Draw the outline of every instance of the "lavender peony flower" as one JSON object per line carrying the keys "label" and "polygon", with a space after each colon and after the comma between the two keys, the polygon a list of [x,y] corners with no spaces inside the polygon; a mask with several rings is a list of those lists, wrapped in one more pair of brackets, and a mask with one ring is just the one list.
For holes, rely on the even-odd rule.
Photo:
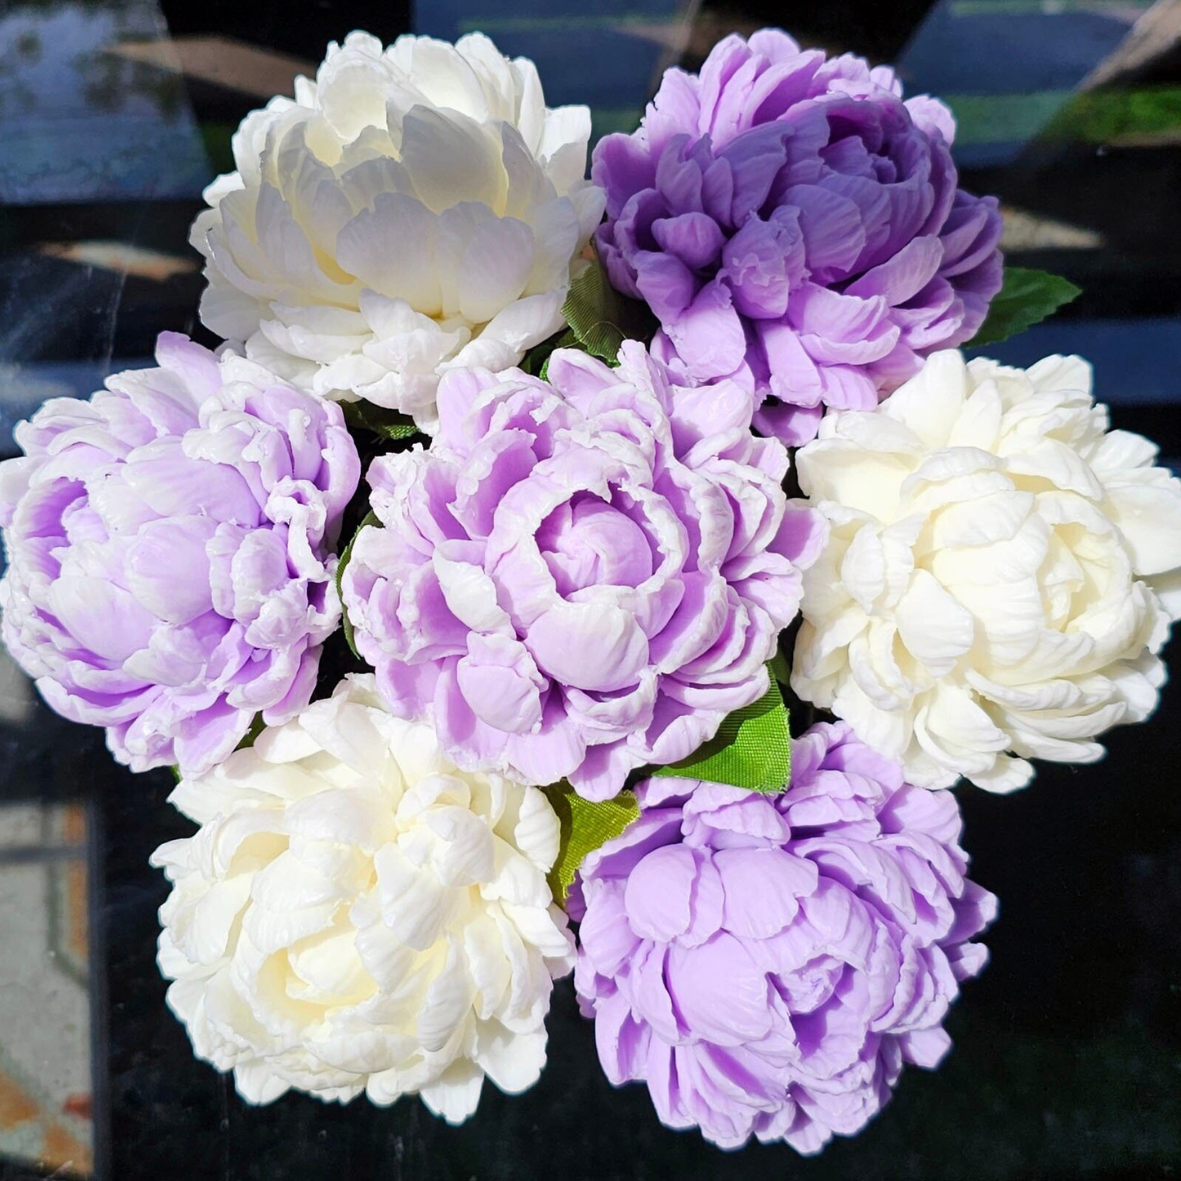
{"label": "lavender peony flower", "polygon": [[0,590],[4,642],[53,708],[71,720],[105,726],[112,753],[137,771],[177,762],[188,776],[200,775],[231,753],[259,710],[270,725],[286,721],[308,702],[316,678],[320,644],[340,625],[332,552],[342,512],[359,482],[359,460],[338,408],[292,389],[257,364],[231,354],[219,358],[182,336],[165,332],[157,345],[158,368],[120,373],[89,401],[52,399],[14,433],[26,455],[0,464],[0,514],[9,566]]}
{"label": "lavender peony flower", "polygon": [[726,1148],[743,1145],[753,1133],[761,1141],[785,1140],[802,1153],[816,1153],[834,1134],[853,1135],[885,1105],[905,1061],[933,1068],[951,1045],[941,1023],[963,980],[981,971],[988,953],[968,940],[996,917],[996,898],[964,877],[968,860],[958,843],[962,823],[955,798],[904,783],[900,767],[859,742],[846,724],[820,724],[796,741],[791,787],[775,799],[720,785],[654,778],[639,788],[644,811],[625,832],[586,857],[568,910],[582,924],[575,982],[584,1013],[595,1018],[599,1057],[611,1082],[646,1081],[662,1122],[677,1128],[699,1126],[706,1138]]}
{"label": "lavender peony flower", "polygon": [[648,303],[663,325],[652,350],[699,383],[734,375],[771,402],[760,409],[755,425],[793,445],[813,437],[824,406],[866,409],[917,371],[926,353],[970,340],[1001,284],[1000,217],[996,201],[959,191],[950,149],[955,123],[948,108],[925,95],[905,102],[894,72],[848,55],[828,60],[820,50],[803,51],[781,30],[762,30],[748,40],[732,35],[713,48],[698,77],[669,70],[637,133],[608,135],[594,150],[593,178],[608,193],[607,220],[596,233],[600,252],[615,287]]}
{"label": "lavender peony flower", "polygon": [[399,716],[433,719],[447,755],[464,768],[500,770],[535,785],[566,778],[591,799],[615,795],[632,767],[681,759],[714,734],[726,714],[757,699],[768,687],[764,664],[799,607],[801,568],[814,559],[824,539],[815,514],[790,508],[780,486],[789,462],[782,444],[751,435],[752,399],[734,383],[680,390],[637,342],[626,342],[618,370],[574,350],[553,353],[547,383],[519,372],[449,371],[438,388],[440,426],[430,448],[379,457],[368,471],[373,509],[386,527],[361,530],[341,585],[359,651],[376,668],[379,687]]}

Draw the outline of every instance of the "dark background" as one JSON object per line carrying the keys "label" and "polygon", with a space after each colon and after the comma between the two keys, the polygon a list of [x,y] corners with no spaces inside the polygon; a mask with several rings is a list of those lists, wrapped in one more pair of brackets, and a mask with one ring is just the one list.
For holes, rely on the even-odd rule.
{"label": "dark background", "polygon": [[[407,4],[327,0],[0,0],[0,454],[11,453],[10,427],[53,391],[85,396],[114,368],[146,363],[158,330],[192,331],[202,281],[185,241],[203,183],[229,166],[228,134],[261,99],[243,76],[221,81],[110,55],[109,43],[172,38],[179,47],[212,33],[314,64],[329,41],[360,25],[387,40],[413,27],[447,36],[481,26],[507,51],[536,57],[550,102],[590,101],[597,131],[632,126],[662,64],[678,59],[695,66],[725,32],[779,23],[804,42],[899,62],[911,94],[929,90],[949,99],[961,123],[958,150],[964,186],[1001,195],[1009,221],[1008,261],[1056,270],[1084,286],[1084,295],[1051,322],[991,353],[1024,364],[1048,352],[1082,350],[1095,359],[1098,396],[1112,405],[1113,423],[1159,440],[1166,460],[1181,456],[1181,65],[1181,6],[1029,0],[925,0],[707,4],[682,10],[663,0],[589,4],[489,1]],[[975,878],[1002,898],[987,971],[968,985],[948,1024],[956,1045],[938,1072],[908,1070],[891,1107],[860,1136],[805,1160],[783,1145],[728,1154],[658,1124],[644,1088],[612,1089],[599,1072],[591,1027],[576,1014],[569,980],[557,986],[550,1024],[550,1064],[532,1092],[509,1100],[487,1085],[478,1114],[459,1130],[442,1125],[412,1098],[383,1111],[360,1099],[345,1109],[295,1095],[260,1110],[244,1106],[227,1080],[193,1058],[184,1031],[167,1011],[153,953],[165,883],[146,863],[157,844],[192,830],[167,804],[168,772],[133,777],[110,760],[99,733],[62,723],[38,704],[20,724],[0,723],[0,802],[53,800],[89,802],[95,1149],[100,1176],[114,1181],[519,1178],[1146,1178],[1181,1174],[1181,691],[1168,690],[1152,723],[1111,734],[1107,760],[1089,768],[1041,767],[1033,787],[1006,799],[960,788]],[[15,1156],[0,1160],[0,1179],[71,1175]],[[22,950],[0,930],[0,963]]]}

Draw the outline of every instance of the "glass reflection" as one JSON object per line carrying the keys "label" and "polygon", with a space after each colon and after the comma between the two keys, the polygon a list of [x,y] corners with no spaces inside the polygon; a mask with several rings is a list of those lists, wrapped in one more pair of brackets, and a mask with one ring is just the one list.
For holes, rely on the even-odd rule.
{"label": "glass reflection", "polygon": [[0,202],[25,205],[55,201],[107,200],[151,195],[160,198],[196,195],[207,178],[208,165],[178,77],[174,73],[118,55],[114,50],[127,41],[159,40],[167,31],[155,0],[8,0],[0,17]]}

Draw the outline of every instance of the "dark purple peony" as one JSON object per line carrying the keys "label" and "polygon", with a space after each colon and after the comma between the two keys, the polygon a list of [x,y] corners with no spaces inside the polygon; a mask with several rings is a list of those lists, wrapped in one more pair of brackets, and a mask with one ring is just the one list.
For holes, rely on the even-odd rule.
{"label": "dark purple peony", "polygon": [[804,51],[780,30],[762,30],[746,41],[734,34],[716,45],[697,76],[669,69],[637,133],[606,136],[595,149],[592,177],[607,192],[607,219],[597,232],[598,247],[615,287],[648,303],[662,324],[652,351],[698,383],[736,376],[765,399],[755,425],[794,446],[813,437],[825,406],[867,409],[916,372],[927,353],[961,344],[974,336],[1001,284],[1000,215],[995,198],[977,198],[959,189],[950,150],[955,124],[948,108],[925,95],[904,102],[894,72],[849,55],[829,59],[819,50]]}
{"label": "dark purple peony", "polygon": [[961,820],[955,796],[905,784],[899,766],[863,745],[844,723],[817,725],[794,744],[791,787],[778,799],[712,783],[653,778],[639,788],[643,810],[637,822],[585,858],[568,910],[581,924],[575,982],[584,1014],[594,1017],[599,1058],[611,1082],[646,1081],[661,1121],[674,1128],[699,1127],[706,1138],[725,1148],[741,1146],[753,1135],[762,1141],[784,1140],[803,1153],[817,1152],[832,1136],[857,1133],[887,1102],[905,1061],[933,1068],[951,1045],[941,1024],[962,980],[979,972],[988,958],[984,947],[969,941],[996,916],[996,898],[965,878],[968,860],[959,844]]}

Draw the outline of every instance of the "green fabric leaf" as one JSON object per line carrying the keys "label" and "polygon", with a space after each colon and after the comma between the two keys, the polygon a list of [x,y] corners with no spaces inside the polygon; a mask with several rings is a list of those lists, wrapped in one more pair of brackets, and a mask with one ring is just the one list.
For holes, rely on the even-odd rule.
{"label": "green fabric leaf", "polygon": [[347,426],[355,430],[363,430],[390,441],[397,441],[408,438],[418,432],[418,428],[412,419],[396,411],[381,407],[367,401],[339,402]]}
{"label": "green fabric leaf", "polygon": [[347,644],[353,655],[361,659],[361,655],[356,648],[354,640],[354,630],[343,604],[342,581],[344,571],[351,558],[354,545],[361,530],[367,526],[382,527],[381,523],[374,512],[370,511],[362,520],[356,531],[340,555],[336,572],[336,587],[342,610],[342,627]]}
{"label": "green fabric leaf", "polygon": [[[774,676],[769,691],[755,703],[726,717],[716,737],[682,762],[652,771],[653,775],[699,779],[734,786],[766,794],[777,794],[785,789],[790,777],[790,742],[788,714]],[[565,781],[544,789],[562,824],[560,853],[548,879],[556,901],[563,906],[570,886],[586,855],[619,834],[640,814],[635,794],[625,789],[611,800],[593,803],[581,798]]]}
{"label": "green fabric leaf", "polygon": [[729,785],[765,794],[778,794],[786,788],[790,777],[791,755],[788,715],[776,680],[773,674],[769,691],[755,703],[731,714],[725,719],[716,736],[686,759],[652,771],[653,776],[690,778]]}
{"label": "green fabric leaf", "polygon": [[656,328],[656,322],[645,304],[621,294],[612,287],[605,270],[597,257],[573,281],[562,310],[577,343],[586,351],[610,364],[616,364],[620,346],[624,339],[651,340]]}
{"label": "green fabric leaf", "polygon": [[252,747],[257,739],[266,727],[261,712],[255,715],[247,732],[235,749],[239,750]]}
{"label": "green fabric leaf", "polygon": [[1005,267],[1002,290],[993,298],[987,318],[973,339],[966,344],[964,348],[975,348],[1000,342],[1042,320],[1081,294],[1081,289],[1064,278],[1042,271],[1017,267]]}
{"label": "green fabric leaf", "polygon": [[768,669],[774,681],[781,685],[790,685],[791,670],[788,658],[780,648],[768,663]]}
{"label": "green fabric leaf", "polygon": [[543,789],[558,816],[561,826],[561,841],[559,855],[547,878],[556,903],[564,908],[568,891],[583,860],[587,854],[623,832],[626,827],[640,815],[635,794],[625,789],[611,800],[596,802],[585,801],[565,780]]}

